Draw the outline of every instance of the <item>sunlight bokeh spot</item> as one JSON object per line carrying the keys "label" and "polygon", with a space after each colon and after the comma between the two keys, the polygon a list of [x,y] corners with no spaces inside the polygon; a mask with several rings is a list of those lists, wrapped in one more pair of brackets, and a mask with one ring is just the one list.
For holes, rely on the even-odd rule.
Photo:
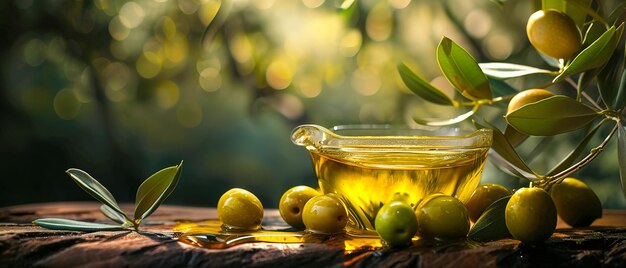
{"label": "sunlight bokeh spot", "polygon": [[31,66],[37,66],[41,64],[45,61],[46,57],[47,45],[41,40],[36,38],[27,42],[24,48],[24,59],[27,64]]}
{"label": "sunlight bokeh spot", "polygon": [[486,50],[489,56],[497,60],[503,60],[509,57],[513,51],[514,47],[513,41],[507,35],[502,33],[503,34],[494,34],[489,36],[486,40]]}
{"label": "sunlight bokeh spot", "polygon": [[54,111],[58,117],[65,120],[69,120],[75,118],[79,113],[81,107],[81,103],[77,99],[76,95],[72,89],[61,89],[55,96],[53,102]]}
{"label": "sunlight bokeh spot", "polygon": [[168,80],[165,80],[156,85],[155,90],[156,90],[155,94],[156,102],[158,106],[164,109],[168,109],[174,107],[178,103],[180,92],[178,85],[172,81]]}
{"label": "sunlight bokeh spot", "polygon": [[129,28],[122,23],[118,15],[110,21],[108,29],[111,36],[112,37],[116,40],[123,40],[127,38],[131,32]]}
{"label": "sunlight bokeh spot", "polygon": [[124,4],[120,10],[119,15],[119,19],[122,24],[126,27],[132,29],[138,27],[142,23],[145,16],[144,9],[138,4],[132,1]]}
{"label": "sunlight bokeh spot", "polygon": [[476,38],[483,38],[488,34],[492,27],[492,23],[491,18],[488,13],[481,9],[476,8],[469,12],[465,18],[464,22],[464,26],[467,30],[469,34]]}
{"label": "sunlight bokeh spot", "polygon": [[272,62],[267,68],[266,73],[266,78],[267,82],[272,88],[277,89],[284,89],[288,87],[291,83],[293,75],[293,71],[290,65],[286,61],[281,59],[277,59]]}
{"label": "sunlight bokeh spot", "polygon": [[200,72],[199,78],[199,83],[202,89],[208,92],[212,92],[216,91],[221,88],[222,84],[222,79],[219,68],[212,67],[208,67]]}
{"label": "sunlight bokeh spot", "polygon": [[312,75],[308,75],[310,76],[305,76],[301,78],[297,81],[297,86],[304,97],[309,98],[314,98],[318,96],[321,92],[322,90],[322,84],[320,79],[319,78]]}
{"label": "sunlight bokeh spot", "polygon": [[370,68],[359,68],[355,70],[352,76],[351,83],[352,87],[360,94],[364,96],[370,96],[375,94],[379,91],[381,84],[381,80],[378,71],[374,69]]}
{"label": "sunlight bokeh spot", "polygon": [[387,40],[390,36],[392,31],[393,25],[393,19],[391,13],[388,9],[386,4],[378,4],[371,10],[367,17],[366,22],[366,31],[368,35],[372,40],[377,41],[382,41]]}
{"label": "sunlight bokeh spot", "polygon": [[147,79],[152,78],[156,76],[160,73],[162,66],[161,61],[157,60],[160,58],[154,52],[146,51],[137,59],[136,66],[137,71],[142,77]]}
{"label": "sunlight bokeh spot", "polygon": [[340,42],[340,51],[343,56],[348,57],[352,57],[358,53],[362,43],[362,39],[361,32],[358,30],[354,29],[347,32]]}

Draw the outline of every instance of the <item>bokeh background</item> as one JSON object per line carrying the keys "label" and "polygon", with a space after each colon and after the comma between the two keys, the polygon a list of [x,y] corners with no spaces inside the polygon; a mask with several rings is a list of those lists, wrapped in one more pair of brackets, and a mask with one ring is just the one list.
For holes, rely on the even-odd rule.
{"label": "bokeh background", "polygon": [[[402,83],[396,70],[398,62],[405,62],[421,75],[453,95],[453,90],[442,76],[436,64],[435,49],[442,36],[448,36],[467,49],[479,62],[505,61],[549,68],[526,40],[525,23],[538,1],[440,0],[359,0],[353,8],[343,12],[339,7],[343,1],[327,0],[86,0],[62,1],[0,0],[0,60],[0,206],[47,201],[92,200],[63,173],[72,166],[87,171],[106,186],[121,202],[133,202],[135,190],[146,177],[160,169],[185,161],[180,185],[165,203],[215,207],[220,194],[233,187],[246,188],[255,193],[267,207],[276,207],[283,191],[295,185],[317,185],[307,150],[290,143],[290,131],[299,124],[312,123],[327,126],[366,123],[407,124],[414,126],[412,116],[446,118],[460,112],[427,103],[410,93]],[[578,175],[597,192],[605,208],[625,208],[626,202],[620,189],[615,143],[611,141],[605,153]],[[551,148],[530,163],[539,170],[546,170],[571,149],[580,134],[562,135],[539,147]],[[526,183],[506,175],[488,163],[482,182],[499,182],[513,189]],[[545,78],[510,81],[519,89],[545,83]],[[498,107],[484,109],[482,116],[502,126]],[[519,151],[524,155],[532,154],[538,142],[532,141]],[[609,11],[619,0],[608,0],[601,10]],[[598,144],[602,138],[600,134],[591,144]],[[558,85],[553,90],[567,92]]]}

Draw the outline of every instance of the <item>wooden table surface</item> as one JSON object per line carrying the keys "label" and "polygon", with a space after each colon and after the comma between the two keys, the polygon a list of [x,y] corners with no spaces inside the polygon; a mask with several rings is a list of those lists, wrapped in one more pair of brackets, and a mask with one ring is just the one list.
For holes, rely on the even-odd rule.
{"label": "wooden table surface", "polygon": [[[216,218],[216,210],[207,208],[172,206],[162,206],[149,218],[144,230],[154,232],[150,234],[130,232],[86,232],[48,230],[31,224],[32,220],[44,217],[55,217],[88,221],[109,222],[98,210],[100,204],[92,202],[66,202],[62,203],[29,204],[0,209],[0,267],[44,266],[49,267],[179,267],[183,266],[204,267],[297,267],[301,266],[314,267],[342,266],[369,267],[413,266],[418,267],[626,267],[626,211],[605,210],[603,218],[596,221],[592,227],[572,229],[560,222],[554,235],[542,244],[533,246],[521,244],[516,240],[508,239],[485,243],[471,247],[452,247],[441,249],[413,247],[397,250],[375,251],[364,249],[347,252],[341,246],[313,243],[290,244],[268,243],[250,243],[220,250],[200,248],[178,242],[176,237],[181,234],[172,231],[171,227],[179,220],[199,221]],[[276,210],[266,210],[265,220],[276,221],[279,216]],[[131,206],[122,206],[126,210],[131,210]]]}

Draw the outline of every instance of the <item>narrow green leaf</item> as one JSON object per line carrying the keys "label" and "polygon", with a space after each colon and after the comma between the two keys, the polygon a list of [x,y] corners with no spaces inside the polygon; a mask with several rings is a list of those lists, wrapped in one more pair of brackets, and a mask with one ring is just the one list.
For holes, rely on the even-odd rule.
{"label": "narrow green leaf", "polygon": [[605,121],[602,121],[595,126],[588,132],[580,143],[570,152],[566,158],[565,158],[551,170],[548,173],[550,176],[558,173],[564,170],[573,164],[592,138],[599,128]]}
{"label": "narrow green leaf", "polygon": [[512,196],[506,196],[496,201],[490,205],[476,222],[470,231],[468,235],[469,238],[476,241],[483,242],[492,241],[509,237],[511,236],[506,225],[505,214],[506,206],[511,197]]}
{"label": "narrow green leaf", "polygon": [[117,212],[123,215],[125,215],[110,192],[102,185],[85,171],[78,169],[72,168],[65,171],[79,186],[81,188],[88,193],[93,197]]}
{"label": "narrow green leaf", "polygon": [[509,63],[489,62],[491,63],[479,63],[479,66],[484,73],[489,77],[503,80],[535,74],[552,74],[556,72],[554,72],[529,66]]}
{"label": "narrow green leaf", "polygon": [[128,230],[125,227],[118,225],[103,224],[99,223],[85,222],[66,219],[56,218],[41,218],[43,219],[38,219],[32,222],[35,224],[45,228],[56,230],[85,231],[83,232],[106,231],[113,231]]}
{"label": "narrow green leaf", "polygon": [[525,105],[505,116],[506,121],[517,130],[526,134],[540,136],[550,136],[575,130],[584,126],[596,118],[598,114],[592,109],[586,105],[566,96],[558,95]]}
{"label": "narrow green leaf", "polygon": [[591,0],[566,0],[566,12],[568,16],[572,18],[578,27],[581,28],[585,22],[587,15],[588,15],[596,19],[602,20],[602,16],[601,16],[590,7]]}
{"label": "narrow green leaf", "polygon": [[542,53],[539,53],[540,57],[549,65],[556,68],[560,68],[560,64],[559,60],[546,55]]}
{"label": "narrow green leaf", "polygon": [[482,71],[474,58],[470,54],[457,44],[447,37],[443,37],[437,48],[437,60],[440,68],[446,78],[462,95],[471,100],[488,99],[492,99],[492,93],[486,76]]}
{"label": "narrow green leaf", "polygon": [[620,123],[618,131],[618,158],[620,179],[623,193],[626,198],[626,141],[626,130],[624,126]]}
{"label": "narrow green leaf", "polygon": [[542,0],[542,9],[546,10],[549,9],[553,9],[558,10],[562,12],[566,12],[567,10],[567,5],[565,1],[561,0]]}
{"label": "narrow green leaf", "polygon": [[598,67],[598,68],[591,69],[584,72],[580,74],[577,84],[577,90],[579,91],[578,95],[579,94],[585,91],[589,85],[593,80],[599,73],[602,68]]}
{"label": "narrow green leaf", "polygon": [[134,214],[135,221],[141,221],[153,213],[158,207],[174,190],[179,180],[182,167],[182,161],[179,165],[170,167],[163,169],[152,175],[141,184],[137,192],[136,197],[135,211]]}
{"label": "narrow green leaf", "polygon": [[450,119],[444,120],[435,121],[433,120],[426,120],[419,118],[413,118],[416,123],[427,126],[446,126],[458,123],[463,121],[470,117],[477,111],[479,107],[475,106],[473,109],[465,113]]}
{"label": "narrow green leaf", "polygon": [[490,77],[488,77],[489,82],[492,89],[496,96],[503,96],[512,95],[518,93],[519,91],[504,81]]}
{"label": "narrow green leaf", "polygon": [[[521,158],[514,149],[499,129],[492,125],[487,122],[483,122],[484,125],[475,121],[474,120],[474,124],[479,128],[489,128],[493,130],[493,138],[492,149],[505,160],[513,166],[530,174],[535,174]],[[520,176],[525,178],[527,176]],[[520,173],[515,175],[521,175]]]}
{"label": "narrow green leaf", "polygon": [[587,28],[584,35],[582,43],[583,47],[587,47],[589,46],[595,41],[604,33],[606,29],[603,24],[596,21],[597,22],[592,22]]}
{"label": "narrow green leaf", "polygon": [[617,110],[622,110],[626,105],[626,69],[625,69],[622,74],[617,95],[613,104],[611,107]]}
{"label": "narrow green leaf", "polygon": [[504,135],[506,139],[510,144],[512,147],[516,147],[529,137],[527,135],[519,132],[509,125],[507,124],[506,128],[505,129]]}
{"label": "narrow green leaf", "polygon": [[107,206],[108,205],[104,205],[100,206],[100,211],[108,218],[118,223],[123,224],[124,224],[130,221],[129,220],[124,214],[121,214]]}
{"label": "narrow green leaf", "polygon": [[604,65],[610,58],[617,45],[623,31],[623,24],[616,29],[614,26],[610,28],[588,47],[582,51],[573,59],[571,63],[566,66],[562,73],[553,79],[553,82],[558,82],[574,74],[575,74]]}
{"label": "narrow green leaf", "polygon": [[436,88],[409,69],[409,67],[402,63],[400,63],[397,68],[402,79],[405,84],[412,92],[426,100],[437,104],[446,105],[453,105],[452,99],[440,90]]}
{"label": "narrow green leaf", "polygon": [[355,4],[356,0],[344,0],[340,7],[343,10],[349,9],[350,8]]}
{"label": "narrow green leaf", "polygon": [[620,84],[621,78],[625,69],[624,66],[624,53],[620,50],[616,50],[613,54],[608,62],[599,72],[597,78],[599,92],[601,97],[603,101],[609,108],[614,109],[618,109],[615,107],[620,88]]}

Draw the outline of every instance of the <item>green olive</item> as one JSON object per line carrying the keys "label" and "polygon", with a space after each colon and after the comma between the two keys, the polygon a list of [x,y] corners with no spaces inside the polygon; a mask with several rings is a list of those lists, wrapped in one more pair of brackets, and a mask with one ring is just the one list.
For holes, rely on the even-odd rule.
{"label": "green olive", "polygon": [[311,198],[321,194],[316,190],[307,186],[296,186],[286,191],[282,196],[279,203],[279,211],[281,216],[285,222],[294,227],[299,228],[305,227],[302,220],[302,211],[305,205]]}
{"label": "green olive", "polygon": [[451,196],[440,194],[434,194],[425,198],[418,206],[416,213],[418,224],[418,236],[436,238],[445,240],[463,238],[467,236],[470,228],[470,223],[466,208],[462,202]]}
{"label": "green olive", "polygon": [[562,59],[568,59],[572,58],[580,51],[582,46],[580,33],[574,21],[566,14],[556,10],[538,10],[529,17],[526,28],[529,41],[539,51],[551,57]]}
{"label": "green olive", "polygon": [[328,194],[324,195],[319,195],[312,198],[305,204],[302,213],[302,220],[307,230],[315,233],[328,234],[338,233],[343,231],[347,223],[348,219],[347,212],[341,200],[335,194]]}
{"label": "green olive", "polygon": [[394,201],[384,205],[378,212],[375,218],[375,225],[376,231],[387,244],[392,247],[399,247],[409,245],[417,230],[417,220],[414,209],[408,204],[401,201]]}
{"label": "green olive", "polygon": [[556,227],[557,219],[557,213],[555,205],[551,197],[544,189],[536,188],[523,188],[516,191],[508,202],[505,209],[505,221],[507,227],[512,236],[523,242],[527,243],[540,242],[550,237],[553,233]]}
{"label": "green olive", "polygon": [[581,227],[588,226],[596,219],[602,217],[602,206],[600,201],[592,189],[587,186],[584,182],[574,178],[566,178],[561,183],[557,184],[552,187],[551,195],[557,209],[558,214],[563,221],[573,227]]}
{"label": "green olive", "polygon": [[536,89],[528,89],[520,92],[515,95],[509,102],[507,109],[507,115],[512,112],[527,104],[539,101],[549,97],[551,97],[555,94],[548,90],[535,88]]}
{"label": "green olive", "polygon": [[465,204],[469,216],[471,221],[476,222],[486,209],[493,203],[499,199],[506,196],[511,195],[511,192],[506,188],[501,185],[495,184],[482,184],[477,187],[472,194],[469,199]]}
{"label": "green olive", "polygon": [[257,229],[260,227],[263,216],[263,207],[259,199],[252,193],[246,190],[238,188],[233,188],[223,194],[218,201],[217,213],[225,228],[230,229],[253,230]]}

